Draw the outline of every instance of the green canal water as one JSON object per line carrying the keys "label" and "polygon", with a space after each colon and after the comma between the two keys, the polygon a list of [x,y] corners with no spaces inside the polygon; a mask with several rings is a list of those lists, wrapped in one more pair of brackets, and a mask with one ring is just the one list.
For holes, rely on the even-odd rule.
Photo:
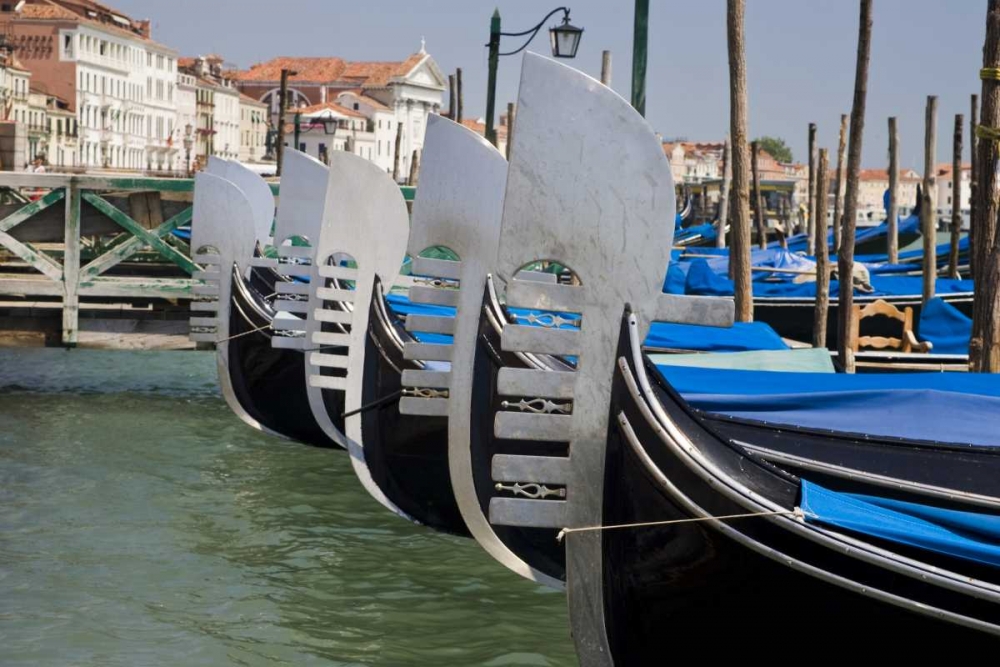
{"label": "green canal water", "polygon": [[471,541],[434,534],[387,513],[360,489],[345,453],[308,447],[259,434],[233,416],[217,392],[213,356],[194,352],[131,352],[0,349],[0,665],[435,665],[575,665],[562,594],[534,585],[503,569]]}

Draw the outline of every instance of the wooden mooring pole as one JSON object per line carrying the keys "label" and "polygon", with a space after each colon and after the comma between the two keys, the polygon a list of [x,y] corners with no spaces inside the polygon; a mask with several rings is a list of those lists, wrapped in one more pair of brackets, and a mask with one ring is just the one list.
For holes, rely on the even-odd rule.
{"label": "wooden mooring pole", "polygon": [[839,252],[841,245],[843,223],[842,219],[843,209],[843,181],[848,123],[849,118],[847,114],[842,114],[840,120],[839,138],[837,160],[837,170],[834,181],[835,186],[834,214],[832,223],[834,244],[833,252]]}
{"label": "wooden mooring pole", "polygon": [[[829,290],[830,283],[828,235],[824,226],[817,225],[816,242],[816,293],[814,319],[813,346],[818,348],[826,347],[828,324]],[[827,149],[820,149],[818,155],[817,191],[826,193],[829,188],[829,177],[828,170],[829,162]],[[827,196],[821,196],[816,200],[817,219],[825,221],[827,212]]]}
{"label": "wooden mooring pole", "polygon": [[970,132],[969,137],[970,159],[970,193],[969,204],[970,216],[968,237],[969,241],[969,259],[971,276],[974,280],[976,273],[975,240],[975,227],[974,223],[976,216],[978,183],[977,162],[978,139],[976,135],[976,129],[978,125],[979,111],[978,102],[979,96],[972,93],[970,101]]}
{"label": "wooden mooring pole", "polygon": [[975,218],[972,224],[975,230],[973,253],[975,257],[976,273],[972,338],[970,344],[970,370],[978,372],[1000,372],[1000,264],[1000,249],[996,244],[997,234],[996,224],[1000,203],[997,193],[998,182],[997,165],[1000,134],[1000,0],[989,0],[986,19],[986,32],[983,54],[980,118],[981,124],[976,129],[978,140],[976,166],[977,180]]}
{"label": "wooden mooring pole", "polygon": [[747,128],[747,98],[744,30],[745,0],[727,0],[727,35],[730,83],[731,138],[733,149],[732,185],[733,189],[730,266],[735,288],[735,320],[741,322],[753,321],[753,303],[750,252],[749,179]]}
{"label": "wooden mooring pole", "polygon": [[936,151],[937,97],[932,95],[927,97],[927,103],[925,117],[925,152],[923,186],[921,206],[921,221],[923,241],[923,303],[925,304],[935,296],[937,270],[936,247],[937,218],[936,205],[937,198],[936,185]]}
{"label": "wooden mooring pole", "polygon": [[756,140],[751,143],[753,191],[753,198],[758,240],[758,245],[760,249],[765,249],[767,245],[765,212],[760,184],[759,171],[759,145]]}
{"label": "wooden mooring pole", "polygon": [[506,154],[505,157],[509,160],[515,127],[516,107],[515,103],[509,102],[507,106],[507,139],[505,149]]}
{"label": "wooden mooring pole", "polygon": [[963,114],[956,114],[953,141],[952,187],[951,228],[948,275],[952,278],[960,278],[958,267],[959,255],[959,246],[962,223],[961,211],[962,193],[962,163],[964,120]]}
{"label": "wooden mooring pole", "polygon": [[814,230],[817,225],[816,214],[816,158],[816,139],[817,127],[815,123],[808,123],[808,148],[809,152],[808,169],[808,218],[806,222],[807,244],[807,254],[815,256],[815,235]]}
{"label": "wooden mooring pole", "polygon": [[611,51],[605,49],[602,53],[602,62],[600,79],[602,84],[611,87],[612,67],[612,56]]}
{"label": "wooden mooring pole", "polygon": [[732,145],[728,133],[724,143],[723,154],[724,166],[723,179],[720,193],[719,212],[717,224],[717,231],[716,246],[723,249],[726,245],[726,228],[728,223],[730,208],[732,173]]}
{"label": "wooden mooring pole", "polygon": [[448,75],[449,85],[449,105],[448,118],[454,121],[457,115],[456,100],[457,99],[456,92],[456,82],[455,75]]}
{"label": "wooden mooring pole", "polygon": [[456,122],[461,123],[463,119],[464,104],[463,93],[463,88],[462,69],[457,67],[455,76],[456,78],[456,103],[457,107]]}
{"label": "wooden mooring pole", "polygon": [[855,234],[858,200],[858,193],[871,44],[872,22],[872,0],[860,0],[859,32],[853,105],[851,113],[842,243],[838,256],[839,289],[838,310],[838,355],[845,371],[851,373],[855,372],[853,318],[853,275]]}
{"label": "wooden mooring pole", "polygon": [[394,182],[399,182],[400,174],[400,156],[403,126],[401,122],[397,122],[397,128],[394,145],[393,171],[392,175]]}
{"label": "wooden mooring pole", "polygon": [[282,69],[280,75],[279,102],[277,125],[276,152],[276,174],[279,178],[282,173],[284,146],[285,124],[285,116],[287,108],[288,94],[287,95],[288,79],[290,73],[290,69]]}
{"label": "wooden mooring pole", "polygon": [[887,222],[888,228],[887,232],[888,258],[890,264],[898,264],[898,191],[899,173],[898,150],[898,129],[896,117],[890,117],[888,121],[889,143],[889,205],[887,213]]}

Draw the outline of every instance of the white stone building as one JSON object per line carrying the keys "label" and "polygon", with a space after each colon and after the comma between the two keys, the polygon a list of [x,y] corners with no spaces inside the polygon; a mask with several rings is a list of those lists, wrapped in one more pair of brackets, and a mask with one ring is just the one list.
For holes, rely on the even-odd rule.
{"label": "white stone building", "polygon": [[257,162],[263,159],[266,152],[266,145],[268,125],[268,109],[267,104],[256,100],[245,95],[239,94],[240,121],[239,158],[241,162]]}
{"label": "white stone building", "polygon": [[[953,164],[938,164],[936,181],[937,187],[937,209],[945,215],[950,215],[952,208],[953,199],[956,195],[953,176]],[[960,204],[960,210],[967,214],[970,207],[971,185],[971,165],[964,162],[961,166],[961,172],[957,192]]]}
{"label": "white stone building", "polygon": [[[395,158],[395,138],[398,125],[402,126],[400,153],[400,179],[408,177],[413,151],[422,149],[427,116],[439,112],[446,79],[431,56],[422,48],[403,61],[387,62],[351,62],[338,58],[314,58],[280,57],[231,74],[242,92],[269,104],[275,121],[278,108],[278,93],[282,68],[296,72],[289,78],[289,109],[319,105],[334,102],[345,109],[362,114],[373,124],[371,159],[390,172]],[[362,146],[363,137],[358,136],[355,148],[368,157],[368,146]]]}

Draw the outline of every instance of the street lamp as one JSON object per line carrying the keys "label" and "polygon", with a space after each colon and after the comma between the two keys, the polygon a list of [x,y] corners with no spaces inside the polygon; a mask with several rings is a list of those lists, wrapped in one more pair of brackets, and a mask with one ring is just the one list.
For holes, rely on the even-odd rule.
{"label": "street lamp", "polygon": [[185,127],[183,143],[186,153],[186,169],[188,178],[192,178],[191,161],[191,150],[193,146],[193,127],[189,122]]}
{"label": "street lamp", "polygon": [[[552,55],[557,58],[575,58],[583,30],[570,24],[570,8],[560,7],[551,11],[535,26],[525,31],[509,33],[501,31],[501,21],[498,9],[494,13],[491,20],[490,37],[488,44],[489,52],[488,91],[485,122],[485,138],[496,147],[497,143],[494,121],[497,70],[499,57],[517,54],[526,48],[536,36],[548,19],[559,12],[563,12],[563,21],[561,25],[551,27],[549,31]],[[503,53],[499,52],[500,39],[502,36],[519,37],[528,35],[527,40],[517,50]]]}

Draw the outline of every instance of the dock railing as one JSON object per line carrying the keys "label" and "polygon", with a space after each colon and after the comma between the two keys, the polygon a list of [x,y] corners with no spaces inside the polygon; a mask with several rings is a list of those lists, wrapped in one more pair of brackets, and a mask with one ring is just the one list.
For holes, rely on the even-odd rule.
{"label": "dock railing", "polygon": [[[73,347],[78,341],[80,297],[99,299],[186,301],[193,297],[193,273],[201,268],[194,262],[188,242],[170,233],[192,221],[192,179],[21,173],[0,173],[0,297],[62,299],[62,345]],[[129,259],[136,261],[129,272],[108,272]],[[413,201],[414,187],[402,187],[406,200]],[[278,195],[278,183],[271,183],[272,191]]]}

